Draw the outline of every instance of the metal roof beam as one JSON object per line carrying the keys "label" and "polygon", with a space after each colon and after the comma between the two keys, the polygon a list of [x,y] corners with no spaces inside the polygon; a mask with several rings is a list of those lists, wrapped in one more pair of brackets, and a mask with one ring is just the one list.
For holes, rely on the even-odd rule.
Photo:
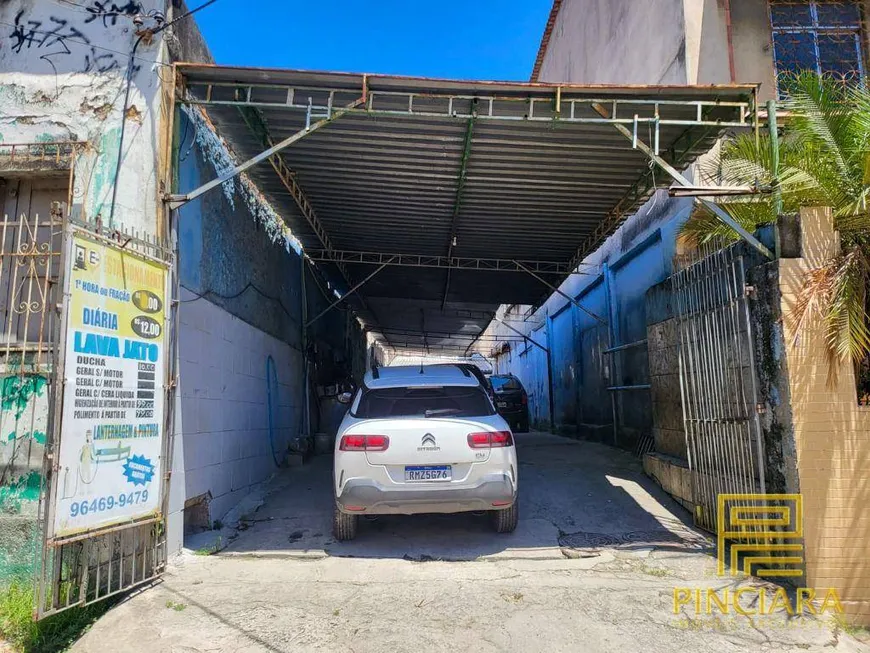
{"label": "metal roof beam", "polygon": [[327,116],[312,124],[309,120],[316,115],[310,105],[308,116],[309,121],[304,129],[298,131],[255,156],[229,170],[215,179],[202,185],[196,189],[184,194],[170,194],[166,196],[170,208],[174,210],[193,200],[212,189],[239,175],[262,161],[269,159],[282,150],[305,137],[345,115],[351,108],[363,103],[364,99],[360,98],[343,109],[335,110],[328,106]]}
{"label": "metal roof beam", "polygon": [[[579,124],[658,124],[664,126],[714,126],[719,128],[752,126],[752,103],[747,100],[703,100],[648,98],[610,98],[597,96],[594,89],[578,91],[558,86],[548,90],[535,89],[520,95],[502,95],[472,92],[466,93],[439,92],[431,89],[424,91],[392,91],[372,90],[369,86],[364,106],[357,105],[348,110],[352,113],[385,116],[408,116],[465,120],[474,117],[484,120],[524,122],[559,122]],[[300,113],[312,109],[324,111],[330,108],[329,102],[336,98],[347,97],[350,92],[347,88],[296,86],[289,84],[242,84],[227,82],[201,82],[188,79],[185,103],[215,106],[249,106],[279,108]],[[607,116],[597,115],[596,105],[612,107]],[[318,96],[318,104],[298,102],[298,98],[310,97]],[[239,89],[244,92],[240,96],[234,92]],[[713,110],[719,115],[708,116]]]}
{"label": "metal roof beam", "polygon": [[338,250],[306,250],[306,255],[313,261],[323,262],[382,265],[424,268],[449,268],[463,270],[510,272],[526,272],[532,269],[535,273],[565,276],[573,272],[565,262],[531,260],[523,261],[508,259],[462,257],[451,257],[432,255],[405,254]]}
{"label": "metal roof beam", "polygon": [[[447,249],[448,260],[452,258],[454,248],[456,243],[459,218],[467,176],[467,165],[470,157],[476,112],[468,119],[461,158],[455,199],[452,214],[452,219]],[[448,267],[442,297],[441,308],[444,309],[447,301],[451,277],[452,268]]]}
{"label": "metal roof beam", "polygon": [[[267,158],[270,164],[321,243],[327,252],[332,251],[332,244],[325,228],[318,218],[311,203],[298,182],[295,173],[288,167],[278,152]],[[274,149],[275,144],[261,115],[256,109],[241,106],[239,110],[249,129],[260,138],[264,146]],[[344,264],[333,260],[347,284],[352,287],[351,276]],[[361,294],[356,297],[364,309],[377,320],[377,317],[365,301]],[[358,286],[351,288],[344,296],[350,295]],[[375,275],[369,275],[360,285]],[[314,321],[312,319],[306,326]]]}
{"label": "metal roof beam", "polygon": [[[633,132],[622,124],[614,123],[613,127],[632,142],[633,146],[645,154],[675,181],[682,186],[691,188],[694,184],[663,158],[658,152],[658,135],[653,149],[649,146],[638,136],[636,127]],[[747,231],[729,214],[724,209],[714,202],[703,198],[698,198],[699,202],[716,216],[722,222],[736,232],[743,240],[770,260],[775,258],[774,254],[753,235]],[[594,106],[595,110],[602,115],[607,115],[607,110],[601,106]]]}

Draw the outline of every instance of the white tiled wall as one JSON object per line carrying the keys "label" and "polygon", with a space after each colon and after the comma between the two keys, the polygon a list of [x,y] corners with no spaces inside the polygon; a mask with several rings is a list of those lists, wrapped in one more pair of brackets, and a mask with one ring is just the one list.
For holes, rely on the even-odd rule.
{"label": "white tiled wall", "polygon": [[[180,308],[179,365],[180,380],[176,418],[176,436],[170,507],[170,532],[178,529],[185,499],[211,491],[210,517],[218,520],[242,499],[254,485],[268,478],[276,469],[271,450],[268,422],[266,362],[270,354],[275,362],[278,384],[274,386],[273,431],[275,452],[285,452],[290,437],[299,434],[303,391],[301,353],[288,345],[241,320],[205,299],[190,301],[196,297],[182,288],[182,303]],[[170,546],[179,538],[172,532]]]}

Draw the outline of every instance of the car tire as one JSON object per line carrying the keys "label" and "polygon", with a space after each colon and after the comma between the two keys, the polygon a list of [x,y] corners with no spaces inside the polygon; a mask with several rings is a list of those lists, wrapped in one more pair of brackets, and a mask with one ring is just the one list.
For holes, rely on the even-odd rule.
{"label": "car tire", "polygon": [[511,507],[506,509],[491,511],[491,518],[493,527],[497,533],[510,533],[515,530],[518,522],[518,503],[516,500]]}
{"label": "car tire", "polygon": [[346,514],[341,512],[337,506],[335,506],[333,520],[333,535],[337,541],[345,541],[352,540],[356,537],[358,529],[358,515]]}
{"label": "car tire", "polygon": [[518,422],[518,427],[517,431],[521,433],[528,433],[530,429],[529,428],[529,422],[528,417]]}

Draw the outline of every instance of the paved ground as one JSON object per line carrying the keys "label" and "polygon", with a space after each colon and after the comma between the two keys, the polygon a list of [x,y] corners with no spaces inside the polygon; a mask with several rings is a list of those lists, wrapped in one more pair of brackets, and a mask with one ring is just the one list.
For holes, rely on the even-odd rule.
{"label": "paved ground", "polygon": [[870,650],[823,619],[789,619],[787,614],[750,618],[730,614],[720,619],[695,614],[691,605],[676,616],[673,611],[673,587],[717,588],[764,585],[753,579],[738,582],[716,577],[711,543],[687,523],[688,515],[644,476],[632,456],[603,446],[539,434],[520,436],[521,522],[513,535],[492,534],[485,519],[474,515],[382,518],[364,523],[357,541],[338,544],[330,537],[330,458],[322,458],[278,476],[264,505],[250,515],[225,550],[213,556],[181,555],[160,583],[111,610],[71,649],[80,653],[158,652],[439,651],[629,651]]}

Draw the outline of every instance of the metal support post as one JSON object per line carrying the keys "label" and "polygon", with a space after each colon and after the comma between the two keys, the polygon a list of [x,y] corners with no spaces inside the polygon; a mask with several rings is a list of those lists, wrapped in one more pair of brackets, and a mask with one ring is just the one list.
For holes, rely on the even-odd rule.
{"label": "metal support post", "polygon": [[782,192],[779,183],[779,177],[780,159],[776,101],[770,99],[767,104],[769,134],[771,143],[771,169],[773,177],[772,181],[774,196],[774,215],[779,216],[782,211]]}
{"label": "metal support post", "polygon": [[578,308],[601,324],[607,324],[607,321],[583,306],[579,301],[565,293],[556,286],[545,279],[519,261],[513,260],[514,264],[524,271],[532,276],[556,293],[566,299]]}
{"label": "metal support post", "polygon": [[305,272],[307,263],[304,256],[300,257],[301,273],[300,271],[301,286],[300,298],[301,308],[301,339],[303,374],[303,381],[305,385],[303,417],[304,433],[306,437],[311,435],[310,420],[310,392],[309,371],[308,348],[307,318],[308,310],[306,280],[306,276]]}
{"label": "metal support post", "polygon": [[[462,153],[452,216],[452,222],[449,236],[447,252],[448,266],[456,243],[458,224],[462,201],[466,183],[468,162],[470,157],[474,127],[477,115],[476,103],[475,99],[472,117],[468,119]],[[451,277],[452,267],[448,267],[442,298],[441,307],[443,311],[447,301]]]}

